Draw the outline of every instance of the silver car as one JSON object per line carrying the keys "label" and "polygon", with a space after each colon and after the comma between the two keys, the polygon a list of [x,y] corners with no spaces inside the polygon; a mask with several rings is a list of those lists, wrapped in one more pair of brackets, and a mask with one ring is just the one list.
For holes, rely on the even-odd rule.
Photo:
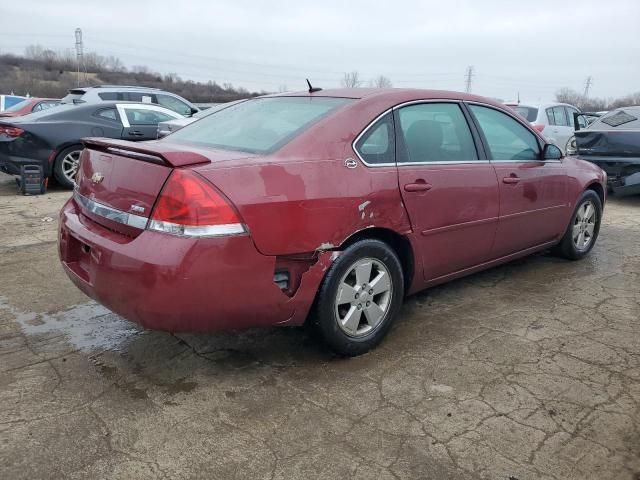
{"label": "silver car", "polygon": [[98,86],[82,87],[70,89],[68,94],[62,98],[61,103],[97,103],[103,101],[129,101],[156,104],[174,111],[186,117],[190,117],[200,111],[200,109],[187,100],[175,94],[160,89],[147,87],[133,86],[105,85],[96,85]]}

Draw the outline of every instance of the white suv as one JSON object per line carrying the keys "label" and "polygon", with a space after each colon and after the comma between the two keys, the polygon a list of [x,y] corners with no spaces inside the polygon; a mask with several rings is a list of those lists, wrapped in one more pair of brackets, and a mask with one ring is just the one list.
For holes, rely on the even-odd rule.
{"label": "white suv", "polygon": [[[568,145],[574,134],[574,113],[581,113],[577,107],[568,104],[558,103],[548,103],[535,106],[527,105],[520,103],[505,103],[523,117],[550,142],[556,145],[566,154]],[[580,124],[580,129],[586,127],[586,122],[583,116],[579,116],[578,120]]]}
{"label": "white suv", "polygon": [[105,101],[126,101],[147,103],[159,105],[174,111],[186,117],[189,117],[201,110],[185,99],[175,94],[160,89],[147,87],[133,86],[105,85],[96,85],[98,86],[82,87],[70,89],[68,94],[62,98],[61,103],[95,103]]}

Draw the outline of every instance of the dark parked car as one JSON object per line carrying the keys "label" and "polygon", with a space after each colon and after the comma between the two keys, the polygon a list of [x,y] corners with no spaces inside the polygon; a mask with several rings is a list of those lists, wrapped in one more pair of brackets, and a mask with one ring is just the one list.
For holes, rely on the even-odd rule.
{"label": "dark parked car", "polygon": [[182,117],[175,112],[156,105],[137,103],[124,103],[104,102],[99,104],[61,105],[56,108],[6,120],[0,118],[0,170],[10,174],[19,175],[21,165],[42,165],[46,177],[53,175],[60,184],[69,188],[73,187],[79,159],[83,146],[80,139],[89,136],[97,136],[138,140],[156,139],[158,122]]}
{"label": "dark parked car", "polygon": [[587,127],[583,129],[576,128],[575,137],[570,148],[579,158],[590,161],[604,170],[608,176],[608,186],[615,194],[622,195],[640,194],[640,106],[618,108],[611,111],[598,118]]}
{"label": "dark parked car", "polygon": [[24,100],[1,112],[0,113],[0,118],[7,117],[14,117],[21,116],[40,111],[59,105],[60,99],[40,98],[31,97]]}
{"label": "dark parked car", "polygon": [[570,260],[584,257],[596,243],[605,199],[605,172],[588,162],[566,157],[512,110],[485,98],[453,92],[400,89],[347,89],[260,97],[236,105],[193,123],[163,139],[142,144],[106,139],[86,139],[78,177],[78,189],[63,208],[59,226],[59,256],[69,277],[83,292],[123,316],[148,328],[172,331],[200,331],[273,325],[290,326],[310,321],[334,350],[345,355],[359,355],[376,345],[389,330],[407,294],[551,247]]}

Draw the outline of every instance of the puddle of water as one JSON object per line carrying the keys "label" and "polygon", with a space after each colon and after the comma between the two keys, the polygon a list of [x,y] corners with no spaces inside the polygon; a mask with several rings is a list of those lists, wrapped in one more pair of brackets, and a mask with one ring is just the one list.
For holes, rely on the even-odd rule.
{"label": "puddle of water", "polygon": [[4,297],[0,297],[0,309],[9,311],[20,325],[24,333],[28,335],[37,335],[54,333],[58,332],[64,334],[70,344],[81,351],[90,352],[96,350],[120,351],[137,336],[145,333],[142,328],[131,322],[126,321],[102,306],[93,302],[74,306],[66,310],[52,314],[27,312],[20,312],[10,306]]}

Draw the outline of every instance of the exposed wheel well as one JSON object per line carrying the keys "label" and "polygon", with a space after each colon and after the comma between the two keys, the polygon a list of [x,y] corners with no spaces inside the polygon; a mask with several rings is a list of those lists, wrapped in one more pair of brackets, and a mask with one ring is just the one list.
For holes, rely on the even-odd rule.
{"label": "exposed wheel well", "polygon": [[373,227],[362,230],[357,232],[348,238],[339,246],[341,250],[356,242],[363,239],[376,239],[384,242],[390,246],[398,256],[402,265],[405,288],[405,292],[409,290],[414,273],[415,263],[412,246],[407,238],[389,229]]}
{"label": "exposed wheel well", "polygon": [[601,184],[597,183],[592,183],[586,187],[586,190],[591,190],[595,192],[599,197],[601,201],[603,207],[604,207],[605,199],[604,194],[605,196],[604,190]]}

